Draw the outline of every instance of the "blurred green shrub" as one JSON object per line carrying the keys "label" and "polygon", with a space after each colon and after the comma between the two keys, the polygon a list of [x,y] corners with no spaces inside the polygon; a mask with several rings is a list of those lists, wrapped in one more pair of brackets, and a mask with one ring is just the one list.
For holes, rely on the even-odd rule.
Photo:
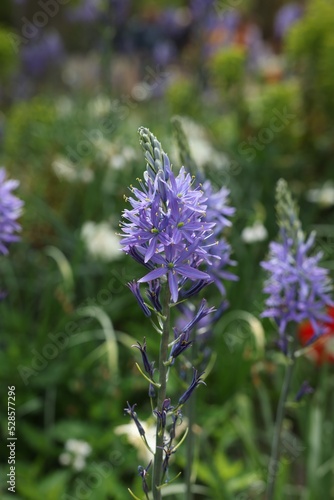
{"label": "blurred green shrub", "polygon": [[231,46],[220,51],[215,54],[210,61],[209,66],[214,85],[221,91],[224,93],[230,90],[234,87],[239,87],[243,84],[245,76],[245,67],[246,55],[245,50],[241,47],[235,46]]}
{"label": "blurred green shrub", "polygon": [[21,163],[29,158],[34,154],[36,158],[45,160],[46,154],[50,152],[51,140],[50,128],[56,119],[56,114],[54,105],[52,101],[44,97],[35,97],[29,101],[19,101],[13,105],[8,114],[5,133],[4,146],[4,152],[15,162]]}
{"label": "blurred green shrub", "polygon": [[313,0],[309,2],[305,17],[298,22],[291,30],[286,41],[286,48],[287,54],[292,62],[296,65],[303,82],[302,88],[305,100],[305,105],[310,109],[318,108],[330,118],[333,116],[334,106],[334,60],[333,56],[334,42],[334,3],[326,0]]}
{"label": "blurred green shrub", "polygon": [[276,143],[279,148],[284,152],[293,152],[297,146],[303,131],[302,117],[301,112],[300,86],[297,80],[289,80],[262,87],[256,97],[247,100],[247,104],[249,116],[249,123],[256,132],[266,129],[270,129],[272,137],[271,144]]}
{"label": "blurred green shrub", "polygon": [[166,93],[166,100],[169,105],[171,110],[171,114],[175,114],[188,115],[194,117],[198,116],[200,110],[199,93],[198,89],[196,85],[192,79],[185,77],[181,77],[170,85]]}
{"label": "blurred green shrub", "polygon": [[1,78],[6,78],[14,71],[17,66],[18,62],[18,58],[17,54],[14,50],[11,41],[11,32],[7,29],[1,26],[0,27],[0,74]]}

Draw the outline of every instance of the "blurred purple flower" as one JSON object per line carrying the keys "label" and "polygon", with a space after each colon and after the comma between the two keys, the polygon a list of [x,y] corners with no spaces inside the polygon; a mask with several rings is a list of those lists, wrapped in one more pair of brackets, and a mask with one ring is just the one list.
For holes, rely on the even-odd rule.
{"label": "blurred purple flower", "polygon": [[295,252],[294,242],[281,231],[283,243],[271,242],[268,260],[260,264],[271,275],[265,284],[264,292],[269,295],[266,301],[267,310],[261,316],[266,317],[273,317],[279,325],[279,333],[284,337],[287,326],[290,322],[300,323],[305,320],[310,321],[318,336],[321,332],[319,323],[328,319],[324,312],[325,307],[334,304],[329,295],[332,288],[328,275],[328,270],[318,265],[322,256],[320,252],[313,256],[308,255],[314,244],[315,234],[311,234],[306,242],[300,242]]}
{"label": "blurred purple flower", "polygon": [[21,55],[24,71],[33,77],[38,77],[44,74],[49,67],[60,62],[64,54],[64,46],[61,37],[57,31],[50,31],[41,38],[36,41],[32,41],[22,48]]}
{"label": "blurred purple flower", "polygon": [[212,12],[201,21],[205,35],[205,42],[202,51],[205,58],[212,55],[224,47],[229,46],[234,43],[234,40],[242,19],[240,13],[235,9],[228,9],[219,15],[215,12]]}
{"label": "blurred purple flower", "polygon": [[239,11],[235,9],[227,9],[219,16],[212,12],[205,21],[205,28],[210,31],[216,30],[228,32],[231,34],[235,33],[239,26],[241,22],[241,15]]}
{"label": "blurred purple flower", "polygon": [[210,276],[223,297],[226,293],[222,280],[229,280],[236,281],[238,277],[225,269],[229,266],[235,266],[236,262],[231,259],[232,248],[223,235],[224,230],[232,225],[229,217],[233,216],[235,212],[235,208],[228,205],[229,191],[225,186],[215,193],[210,181],[206,180],[203,184],[203,188],[204,194],[207,199],[207,208],[205,220],[207,222],[214,223],[214,228],[213,233],[207,241],[210,245],[208,249],[209,255],[213,257],[212,261],[212,265],[207,267],[206,271]]}
{"label": "blurred purple flower", "polygon": [[329,277],[328,269],[323,268],[318,265],[322,255],[321,251],[314,255],[308,255],[314,246],[315,233],[311,234],[306,241],[299,222],[297,209],[287,188],[286,182],[281,179],[277,186],[277,211],[280,230],[280,242],[271,242],[268,259],[260,264],[270,275],[264,285],[264,292],[270,296],[265,301],[266,309],[261,316],[274,318],[279,327],[280,341],[280,346],[284,353],[287,347],[287,329],[290,323],[300,324],[304,320],[310,321],[315,333],[313,340],[323,333],[325,327],[320,326],[329,319],[325,312],[326,307],[334,304],[329,294],[332,290],[332,284]]}
{"label": "blurred purple flower", "polygon": [[158,24],[159,32],[164,36],[170,39],[177,40],[181,38],[190,25],[191,18],[188,13],[187,9],[177,8],[170,8],[163,11],[162,12],[158,20]]}
{"label": "blurred purple flower", "polygon": [[195,21],[202,21],[208,14],[212,9],[215,3],[215,0],[191,0],[189,5],[192,16]]}
{"label": "blurred purple flower", "polygon": [[117,25],[121,25],[127,21],[130,15],[131,11],[131,6],[132,0],[109,0],[109,6],[112,18],[113,23]]}
{"label": "blurred purple flower", "polygon": [[165,66],[169,64],[175,57],[177,53],[176,48],[172,41],[168,40],[164,40],[162,41],[158,41],[156,45],[154,46],[153,51],[153,58],[155,63],[160,66]]}
{"label": "blurred purple flower", "polygon": [[76,22],[83,23],[89,23],[98,20],[101,14],[101,0],[82,0],[78,6],[67,8],[66,15],[67,19],[71,22],[78,23]]}
{"label": "blurred purple flower", "polygon": [[227,218],[233,216],[235,212],[235,208],[228,205],[228,199],[230,192],[228,188],[222,187],[218,192],[214,192],[212,185],[210,181],[206,180],[203,185],[204,194],[207,199],[207,203],[206,220],[211,222],[215,222],[214,235],[219,234],[223,232],[226,227],[230,227],[233,223]]}
{"label": "blurred purple flower", "polygon": [[281,7],[278,11],[275,17],[274,24],[274,34],[278,39],[282,39],[294,23],[300,19],[303,15],[304,9],[299,3],[293,2],[294,3],[289,3]]}
{"label": "blurred purple flower", "polygon": [[245,42],[246,42],[246,48],[248,52],[247,65],[250,71],[253,71],[258,69],[260,63],[270,52],[265,44],[260,30],[258,26],[254,25],[249,26]]}
{"label": "blurred purple flower", "polygon": [[314,391],[314,390],[310,385],[308,381],[304,381],[302,384],[295,397],[295,401],[298,402],[306,395],[308,394],[312,394]]}
{"label": "blurred purple flower", "polygon": [[229,244],[224,237],[221,237],[217,244],[210,247],[209,252],[210,256],[214,257],[212,260],[212,265],[205,270],[209,275],[219,291],[223,297],[226,295],[226,291],[222,280],[236,281],[239,279],[236,275],[226,269],[229,266],[235,266],[237,263],[233,260],[231,258],[232,249],[230,244]]}
{"label": "blurred purple flower", "polygon": [[21,230],[21,226],[16,221],[21,214],[22,210],[23,202],[11,192],[18,187],[19,183],[17,180],[6,180],[6,172],[4,168],[0,168],[0,254],[8,254],[7,244],[13,242],[18,241],[19,237],[15,233]]}

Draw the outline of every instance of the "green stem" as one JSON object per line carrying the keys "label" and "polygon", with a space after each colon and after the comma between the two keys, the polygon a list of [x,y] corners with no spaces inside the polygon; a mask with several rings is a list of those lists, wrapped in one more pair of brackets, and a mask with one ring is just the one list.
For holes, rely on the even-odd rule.
{"label": "green stem", "polygon": [[[189,431],[187,436],[186,459],[186,476],[185,480],[186,484],[186,500],[193,500],[192,487],[192,476],[194,456],[195,444],[195,438],[193,428],[195,423],[196,417],[196,391],[194,391],[192,395],[187,404],[188,406],[187,410],[188,420],[189,421],[188,426]],[[195,339],[191,349],[191,359],[193,365],[197,356],[197,347]]]}
{"label": "green stem", "polygon": [[[157,392],[157,409],[161,410],[163,402],[166,398],[167,374],[168,368],[166,365],[168,358],[168,350],[170,327],[170,294],[167,283],[165,286],[165,295],[163,303],[163,309],[162,314],[164,317],[162,335],[160,344],[159,361],[159,381],[160,387]],[[157,420],[156,435],[156,441],[152,479],[152,491],[154,500],[161,500],[161,489],[158,487],[161,485],[162,475],[163,449],[163,445],[164,431],[161,432],[159,419]]]}
{"label": "green stem", "polygon": [[295,363],[295,354],[293,342],[289,340],[288,353],[288,365],[286,369],[284,380],[277,410],[271,453],[268,471],[267,493],[266,500],[273,500],[275,487],[276,479],[278,473],[281,438],[280,440],[281,435],[282,425],[285,412],[285,406],[291,383],[293,370]]}

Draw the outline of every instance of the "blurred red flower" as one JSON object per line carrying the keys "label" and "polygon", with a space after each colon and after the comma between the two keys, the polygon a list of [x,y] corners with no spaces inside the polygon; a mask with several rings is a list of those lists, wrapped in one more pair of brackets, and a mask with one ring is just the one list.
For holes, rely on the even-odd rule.
{"label": "blurred red flower", "polygon": [[[326,362],[334,363],[334,307],[330,307],[328,310],[328,314],[331,319],[326,325],[326,332],[315,342],[311,345],[307,355],[315,362],[320,365]],[[309,322],[304,322],[299,328],[298,334],[302,345],[306,345],[309,340],[311,339],[314,334],[314,330],[312,326]]]}

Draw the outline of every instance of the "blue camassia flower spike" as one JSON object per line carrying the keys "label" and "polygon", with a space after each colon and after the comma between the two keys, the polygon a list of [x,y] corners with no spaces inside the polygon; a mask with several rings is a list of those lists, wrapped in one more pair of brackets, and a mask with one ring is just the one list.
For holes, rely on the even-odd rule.
{"label": "blue camassia flower spike", "polygon": [[317,339],[324,331],[321,325],[330,319],[324,312],[327,306],[334,305],[330,295],[332,288],[328,270],[318,265],[322,257],[322,253],[318,252],[314,255],[309,255],[314,245],[315,237],[314,232],[306,239],[301,227],[297,209],[288,190],[286,182],[282,179],[277,184],[277,208],[280,242],[271,242],[268,259],[260,264],[270,274],[264,286],[264,292],[269,295],[265,302],[266,310],[262,313],[262,317],[273,317],[278,326],[280,337],[280,347],[286,354],[287,342],[287,329],[290,323],[300,324],[304,320],[309,320],[314,329],[315,334],[311,342]]}
{"label": "blue camassia flower spike", "polygon": [[[206,220],[206,198],[200,186],[193,186],[195,180],[182,168],[177,176],[172,172],[169,160],[156,139],[147,129],[141,128],[139,132],[147,163],[147,169],[144,173],[144,181],[139,181],[141,189],[131,187],[132,196],[128,200],[132,208],[124,210],[123,215],[124,221],[121,225],[123,233],[123,238],[121,242],[124,251],[129,254],[138,262],[149,268],[150,272],[140,279],[137,283],[149,283],[149,295],[152,290],[150,283],[167,279],[172,300],[175,304],[184,285],[189,280],[200,284],[209,283],[213,280],[206,271],[198,269],[203,264],[212,265],[212,256],[209,252],[210,248],[216,244],[213,230],[216,224],[215,220],[210,222]],[[148,315],[148,310],[141,297],[137,285],[133,284],[131,288],[145,314]],[[212,254],[215,261],[220,259],[220,255]]]}
{"label": "blue camassia flower spike", "polygon": [[[170,344],[171,320],[171,306],[185,307],[185,299],[194,296],[209,284],[227,277],[224,267],[232,262],[230,258],[230,247],[225,241],[216,243],[222,229],[230,224],[227,217],[235,211],[226,205],[227,189],[217,193],[210,206],[210,221],[207,214],[209,201],[198,181],[181,167],[177,176],[173,171],[169,160],[160,143],[150,131],[142,127],[139,131],[141,145],[145,153],[146,167],[142,180],[138,178],[139,188],[130,186],[131,194],[127,200],[131,207],[123,211],[121,244],[124,252],[146,268],[146,274],[137,281],[132,281],[128,285],[146,316],[156,315],[157,322],[151,321],[161,337],[160,342],[159,359],[156,365],[157,380],[152,380],[155,373],[154,363],[149,361],[146,350],[146,341],[134,345],[141,353],[144,372],[137,363],[139,371],[149,383],[149,392],[153,414],[156,419],[156,437],[152,475],[152,492],[154,500],[162,500],[161,488],[163,481],[168,481],[169,459],[186,438],[187,431],[177,445],[172,444],[176,430],[176,422],[182,418],[180,409],[188,400],[197,386],[204,383],[201,373],[194,369],[193,378],[188,388],[181,396],[176,406],[171,406],[171,399],[167,397],[168,373],[174,362],[195,340],[189,340],[190,332],[199,326],[216,309],[208,307],[204,299],[180,330],[174,328],[174,339]],[[138,419],[135,408],[129,404],[125,411],[135,423],[141,437],[148,447],[144,430]],[[148,467],[139,469],[144,493],[148,498],[148,487],[146,479]],[[166,433],[171,418],[172,424],[168,440]],[[146,287],[145,294],[141,295],[140,286]],[[211,197],[210,185],[204,186]],[[205,333],[209,329],[210,322],[205,324]]]}
{"label": "blue camassia flower spike", "polygon": [[19,237],[15,233],[21,230],[21,226],[16,222],[22,212],[23,201],[22,201],[11,192],[19,186],[19,181],[15,180],[6,180],[6,170],[2,167],[0,170],[0,254],[8,254],[8,249],[7,247],[9,243],[19,241]]}
{"label": "blue camassia flower spike", "polygon": [[[277,473],[273,474],[273,470],[278,472],[277,466],[280,462],[281,435],[286,403],[289,393],[296,357],[297,337],[293,333],[293,329],[304,320],[308,320],[312,325],[315,331],[314,340],[325,331],[325,322],[329,320],[325,313],[326,307],[333,304],[330,294],[332,290],[332,284],[329,278],[328,270],[318,266],[323,253],[311,254],[315,239],[315,232],[306,238],[302,229],[298,214],[298,209],[293,201],[286,182],[282,179],[277,182],[276,196],[277,202],[276,208],[279,228],[279,242],[271,242],[268,259],[260,264],[268,272],[269,276],[264,285],[264,292],[269,295],[266,300],[266,310],[262,313],[262,317],[272,317],[278,325],[279,335],[279,345],[287,359],[285,374],[277,409],[268,473],[266,499],[271,500],[275,499],[275,489]],[[308,384],[304,384],[296,397],[297,401],[306,393],[310,391]]]}

